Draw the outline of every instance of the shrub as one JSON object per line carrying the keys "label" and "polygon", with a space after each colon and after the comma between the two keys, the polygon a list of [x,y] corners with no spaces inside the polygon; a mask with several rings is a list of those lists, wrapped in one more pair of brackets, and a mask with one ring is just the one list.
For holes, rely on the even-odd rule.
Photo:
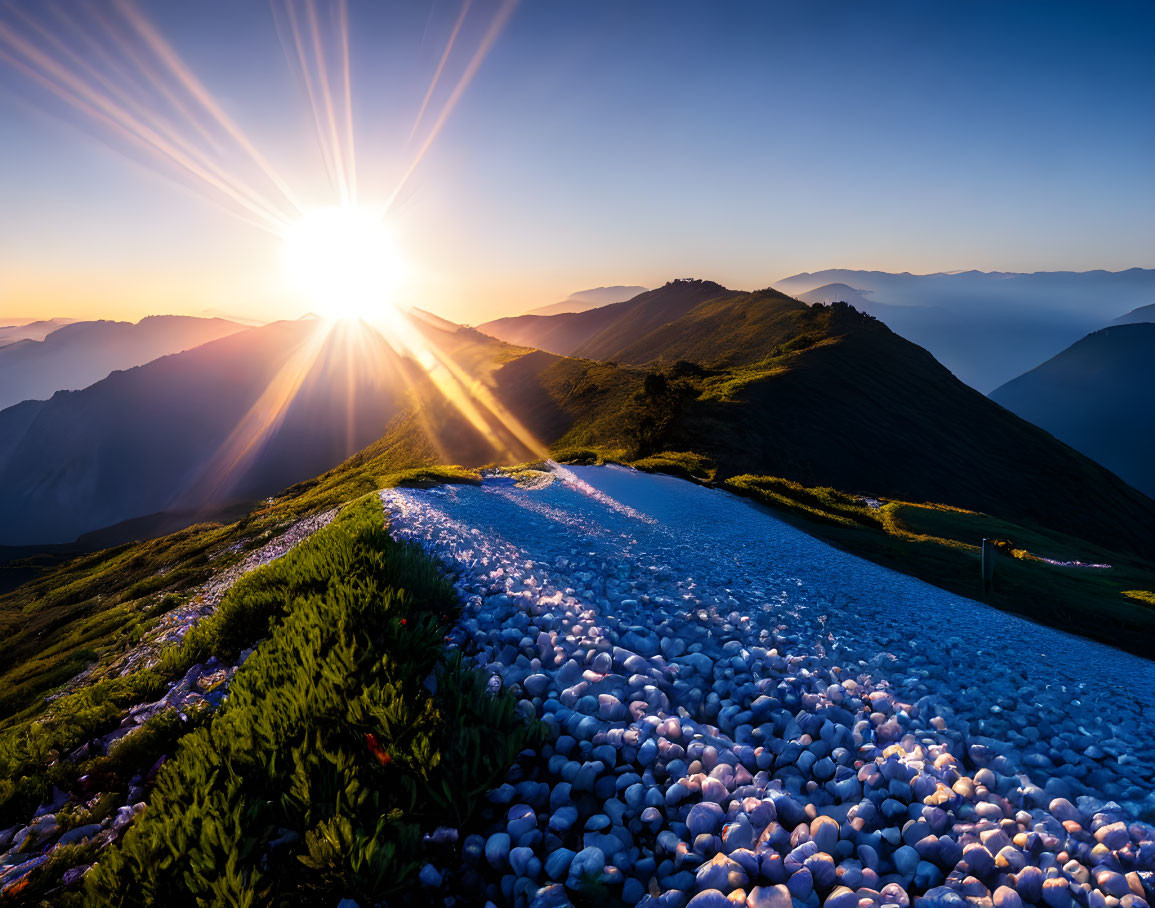
{"label": "shrub", "polygon": [[271,635],[236,673],[227,701],[209,725],[183,737],[176,756],[163,767],[149,808],[116,848],[109,850],[86,881],[92,902],[113,905],[195,901],[244,905],[348,896],[371,901],[404,894],[413,884],[423,858],[420,835],[438,826],[467,824],[482,794],[496,783],[520,750],[542,738],[541,726],[525,724],[510,696],[491,697],[480,674],[444,656],[443,637],[459,609],[450,582],[417,546],[394,542],[386,531],[375,494],[350,506],[335,522],[281,560],[237,583],[203,642],[188,645],[238,647],[247,635],[271,630]]}

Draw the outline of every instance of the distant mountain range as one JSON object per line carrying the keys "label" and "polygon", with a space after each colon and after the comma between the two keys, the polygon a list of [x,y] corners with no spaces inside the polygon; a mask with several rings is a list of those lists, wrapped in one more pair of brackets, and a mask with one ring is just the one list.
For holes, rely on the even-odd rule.
{"label": "distant mountain range", "polygon": [[62,326],[72,323],[74,319],[58,318],[8,324],[0,324],[0,347],[22,340],[30,340],[39,341]]}
{"label": "distant mountain range", "polygon": [[111,375],[82,390],[58,393],[49,400],[27,402],[0,412],[0,483],[10,492],[0,499],[0,544],[67,542],[86,532],[167,509],[188,510],[258,497],[327,468],[381,435],[398,409],[405,382],[389,370],[396,365],[382,340],[378,350],[343,345],[341,336],[321,337],[315,322],[282,322],[247,330]]}
{"label": "distant mountain range", "polygon": [[25,400],[42,400],[61,390],[78,390],[102,379],[112,372],[144,364],[162,356],[186,350],[240,331],[243,326],[222,319],[181,316],[150,316],[137,323],[110,321],[82,321],[59,326],[41,339],[22,339],[0,348],[0,410]]}
{"label": "distant mountain range", "polygon": [[839,269],[796,275],[773,284],[776,289],[807,301],[830,301],[827,297],[838,294],[830,285],[844,285],[845,300],[884,321],[893,330],[930,351],[960,379],[986,393],[1049,358],[1088,333],[1109,323],[1119,315],[1155,300],[1155,270],[1135,268],[1124,271],[1010,273],[970,271],[921,275]]}
{"label": "distant mountain range", "polygon": [[0,412],[0,511],[0,545],[61,542],[126,521],[143,533],[147,517],[188,519],[278,492],[340,463],[368,462],[385,452],[393,470],[436,463],[512,463],[591,446],[632,459],[668,452],[693,452],[712,461],[720,478],[754,472],[876,496],[959,505],[1016,521],[1030,521],[1126,552],[1155,549],[1155,504],[1099,465],[958,381],[927,352],[847,305],[806,305],[773,289],[744,294],[708,281],[682,280],[597,310],[499,321],[485,327],[505,332],[517,345],[420,313],[410,314],[411,337],[396,349],[380,335],[304,320],[255,328],[113,375],[87,388]]}
{"label": "distant mountain range", "polygon": [[862,291],[843,283],[833,283],[796,295],[797,300],[810,304],[827,304],[835,302],[845,302],[851,304],[861,311],[866,311],[866,307],[870,304],[870,291]]}
{"label": "distant mountain range", "polygon": [[1149,496],[1155,497],[1155,324],[1138,322],[1111,326],[1088,335],[1053,358],[993,391],[990,398],[1105,466]]}
{"label": "distant mountain range", "polygon": [[532,310],[526,314],[545,315],[578,312],[630,299],[639,294],[645,292],[647,288],[639,286],[607,286],[576,292],[561,301]]}

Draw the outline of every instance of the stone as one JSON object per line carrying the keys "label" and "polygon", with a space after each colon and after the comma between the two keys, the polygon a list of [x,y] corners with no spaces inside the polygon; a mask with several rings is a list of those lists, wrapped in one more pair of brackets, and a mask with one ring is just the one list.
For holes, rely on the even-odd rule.
{"label": "stone", "polygon": [[[792,908],[792,901],[790,892],[786,886],[780,884],[769,886],[755,886],[748,895],[746,901],[747,908]],[[841,904],[837,904],[833,908],[847,908]],[[857,901],[848,908],[855,908]]]}
{"label": "stone", "polygon": [[723,854],[718,854],[700,866],[696,874],[696,882],[699,889],[718,889],[728,891],[745,886],[749,880],[745,869],[737,862]]}
{"label": "stone", "polygon": [[484,852],[486,859],[494,869],[503,869],[507,862],[511,847],[511,836],[507,833],[495,833],[486,840]]}
{"label": "stone", "polygon": [[550,879],[557,881],[563,880],[567,876],[571,864],[575,856],[575,852],[566,848],[558,848],[549,854],[545,862],[545,872]]}

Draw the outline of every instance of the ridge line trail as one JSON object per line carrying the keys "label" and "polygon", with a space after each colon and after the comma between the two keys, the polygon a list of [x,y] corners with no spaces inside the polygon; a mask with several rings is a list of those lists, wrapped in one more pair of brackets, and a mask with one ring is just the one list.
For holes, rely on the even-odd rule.
{"label": "ridge line trail", "polygon": [[[852,816],[881,856],[877,873],[916,892],[950,881],[950,861],[899,857],[901,828],[931,810],[935,834],[964,841],[998,809],[1004,822],[1067,798],[1089,817],[1108,799],[1121,816],[1150,816],[1155,804],[1155,734],[1142,713],[1155,702],[1155,666],[1137,657],[1009,615],[832,548],[740,497],[675,479],[616,467],[573,467],[522,488],[506,477],[487,477],[482,485],[381,491],[395,537],[416,540],[453,570],[466,608],[450,639],[490,673],[492,686],[517,687],[524,708],[560,732],[536,769],[518,769],[489,799],[503,810],[509,803],[512,836],[486,842],[485,861],[520,878],[563,883],[613,865],[645,886],[692,891],[716,880],[706,863],[687,881],[696,859],[674,858],[672,834],[683,841],[682,850],[706,862],[711,848],[688,822],[699,798],[728,810],[729,826],[755,823],[750,848],[767,820],[750,799],[775,801],[779,820],[829,815],[845,825]],[[883,811],[862,807],[878,784],[894,788]],[[899,761],[901,785],[873,770]],[[983,780],[957,795],[950,787],[971,774]],[[938,808],[936,790],[968,803]],[[512,816],[537,810],[539,823]],[[564,799],[547,793],[564,785]]]}

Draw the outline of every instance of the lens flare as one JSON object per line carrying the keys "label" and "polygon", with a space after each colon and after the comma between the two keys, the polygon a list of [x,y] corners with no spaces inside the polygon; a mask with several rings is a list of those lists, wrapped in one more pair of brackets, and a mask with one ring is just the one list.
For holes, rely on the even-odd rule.
{"label": "lens flare", "polygon": [[392,305],[402,266],[388,229],[379,215],[358,207],[330,207],[312,211],[285,230],[283,255],[286,272],[295,289],[305,294],[320,316],[330,319],[360,318],[370,321],[380,321]]}

